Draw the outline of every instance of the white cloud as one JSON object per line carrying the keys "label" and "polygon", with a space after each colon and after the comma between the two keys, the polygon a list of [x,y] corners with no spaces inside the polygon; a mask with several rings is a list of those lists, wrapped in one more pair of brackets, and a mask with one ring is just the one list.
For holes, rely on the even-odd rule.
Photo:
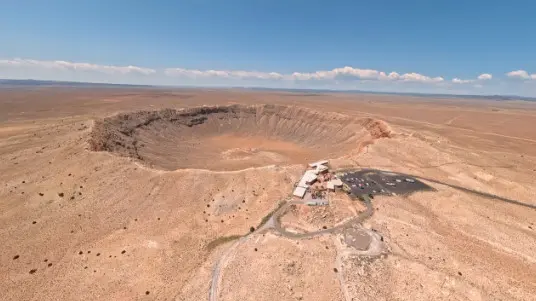
{"label": "white cloud", "polygon": [[260,79],[283,80],[297,81],[353,79],[375,81],[396,81],[409,82],[432,83],[438,83],[445,80],[441,77],[430,77],[416,73],[408,73],[400,75],[396,72],[386,73],[381,71],[370,69],[362,69],[345,66],[346,67],[337,68],[330,70],[324,70],[308,73],[296,72],[289,74],[282,74],[274,72],[269,73],[252,71],[225,71],[207,70],[203,71],[194,69],[172,68],[165,69],[165,74],[169,76],[182,76],[194,78],[201,77],[212,77],[242,79]]}
{"label": "white cloud", "polygon": [[156,70],[134,66],[123,66],[101,65],[85,63],[77,63],[65,61],[43,61],[28,59],[21,59],[17,58],[10,60],[0,60],[0,66],[9,67],[18,67],[37,68],[61,70],[80,71],[87,71],[100,72],[110,74],[124,74],[135,73],[147,75],[156,73]]}
{"label": "white cloud", "polygon": [[[466,80],[458,78],[454,78],[452,79],[452,83],[457,84],[468,84],[475,83],[478,81],[484,81],[493,79],[491,74],[483,73],[484,74],[480,74],[476,79],[466,79]],[[481,84],[478,84],[474,86],[476,87],[477,86],[481,86]]]}
{"label": "white cloud", "polygon": [[343,77],[347,77],[366,80],[374,80],[387,79],[388,77],[385,73],[376,70],[368,69],[361,69],[345,66],[346,67],[332,69],[332,70],[321,71],[317,71],[312,73],[305,73],[295,72],[286,78],[297,80],[309,80],[313,79],[320,80],[334,79]]}
{"label": "white cloud", "polygon": [[444,81],[444,78],[440,77],[433,77],[433,78],[416,73],[407,73],[400,76],[399,77],[400,80],[407,82],[411,82],[432,83],[439,83]]}
{"label": "white cloud", "polygon": [[458,78],[454,78],[453,80],[452,78],[452,82],[456,84],[466,84],[475,82],[475,80],[463,80]]}
{"label": "white cloud", "polygon": [[417,82],[426,83],[435,83],[443,81],[443,77],[437,77],[433,78],[416,73],[408,73],[401,75],[396,72],[391,72],[387,75],[385,72],[371,69],[360,69],[347,66],[342,68],[337,68],[327,71],[317,71],[313,73],[303,73],[295,72],[289,77],[285,77],[295,80],[309,80],[313,79],[320,80],[324,80],[342,78],[352,78],[362,80],[393,81]]}
{"label": "white cloud", "polygon": [[480,75],[476,78],[479,80],[490,80],[492,79],[492,75],[490,74],[484,73]]}
{"label": "white cloud", "polygon": [[536,79],[536,74],[529,74],[527,71],[523,70],[515,70],[517,71],[513,71],[506,73],[507,76],[511,78],[524,79]]}
{"label": "white cloud", "polygon": [[265,73],[267,72],[245,71],[236,71],[214,70],[208,70],[204,71],[192,69],[176,68],[169,68],[164,70],[164,73],[169,76],[183,76],[192,78],[203,77],[214,77],[234,79],[263,79],[261,80],[270,79],[275,80],[284,78],[281,74],[275,72]]}

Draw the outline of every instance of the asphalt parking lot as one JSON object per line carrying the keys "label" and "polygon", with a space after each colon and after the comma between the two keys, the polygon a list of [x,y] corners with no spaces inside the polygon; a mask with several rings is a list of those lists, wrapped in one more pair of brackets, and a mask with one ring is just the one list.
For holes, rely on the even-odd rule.
{"label": "asphalt parking lot", "polygon": [[394,194],[401,195],[408,195],[417,191],[430,191],[434,189],[426,184],[412,177],[401,175],[396,173],[373,170],[358,170],[360,171],[344,172],[339,175],[340,179],[351,189],[352,194],[356,196],[365,194],[380,195],[390,195]]}

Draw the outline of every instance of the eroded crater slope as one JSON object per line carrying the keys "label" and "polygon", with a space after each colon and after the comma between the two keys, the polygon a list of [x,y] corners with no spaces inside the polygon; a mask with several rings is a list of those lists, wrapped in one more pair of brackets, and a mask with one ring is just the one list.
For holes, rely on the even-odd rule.
{"label": "eroded crater slope", "polygon": [[303,163],[318,159],[339,157],[358,150],[363,146],[379,138],[390,137],[392,131],[387,124],[382,121],[369,118],[359,119],[336,113],[320,112],[298,107],[270,105],[245,106],[240,104],[229,106],[208,106],[178,110],[170,109],[155,111],[145,111],[115,115],[95,122],[89,143],[93,151],[106,151],[120,155],[135,158],[154,168],[166,170],[173,170],[185,168],[198,168],[214,170],[236,170],[273,164]]}

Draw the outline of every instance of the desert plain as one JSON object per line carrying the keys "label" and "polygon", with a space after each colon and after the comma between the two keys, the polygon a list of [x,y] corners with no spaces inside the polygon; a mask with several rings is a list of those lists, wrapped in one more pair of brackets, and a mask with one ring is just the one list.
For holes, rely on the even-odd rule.
{"label": "desert plain", "polygon": [[[284,92],[229,89],[95,88],[43,87],[39,88],[5,88],[0,93],[0,300],[437,300],[536,300],[536,102],[364,94]],[[403,173],[420,178],[434,189],[405,195],[377,196],[371,201],[372,213],[349,233],[334,231],[300,237],[286,236],[265,225],[268,217],[291,199],[292,190],[309,162],[328,158],[331,169],[374,169]],[[293,204],[280,218],[281,226],[294,228],[299,233],[330,228],[367,210],[363,204],[338,193],[327,208]],[[350,236],[371,243],[362,248],[346,244]]]}

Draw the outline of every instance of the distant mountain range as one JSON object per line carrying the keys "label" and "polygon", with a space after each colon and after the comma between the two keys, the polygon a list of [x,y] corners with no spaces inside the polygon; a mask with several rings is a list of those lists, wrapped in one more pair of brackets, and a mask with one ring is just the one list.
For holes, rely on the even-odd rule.
{"label": "distant mountain range", "polygon": [[[531,101],[536,101],[536,97],[529,97],[510,95],[472,95],[450,94],[411,93],[395,92],[380,92],[356,90],[340,90],[318,89],[292,89],[251,87],[253,88],[235,87],[229,87],[233,89],[238,89],[260,91],[280,91],[296,93],[314,94],[323,93],[340,93],[363,94],[388,95],[396,95],[420,97],[447,98],[453,98],[476,99],[502,101],[514,100]],[[92,83],[86,82],[52,81],[46,80],[28,80],[0,79],[0,89],[5,88],[43,87],[47,87],[100,88],[171,88],[168,86],[137,85],[123,84]],[[203,88],[199,87],[185,86],[176,88]]]}

